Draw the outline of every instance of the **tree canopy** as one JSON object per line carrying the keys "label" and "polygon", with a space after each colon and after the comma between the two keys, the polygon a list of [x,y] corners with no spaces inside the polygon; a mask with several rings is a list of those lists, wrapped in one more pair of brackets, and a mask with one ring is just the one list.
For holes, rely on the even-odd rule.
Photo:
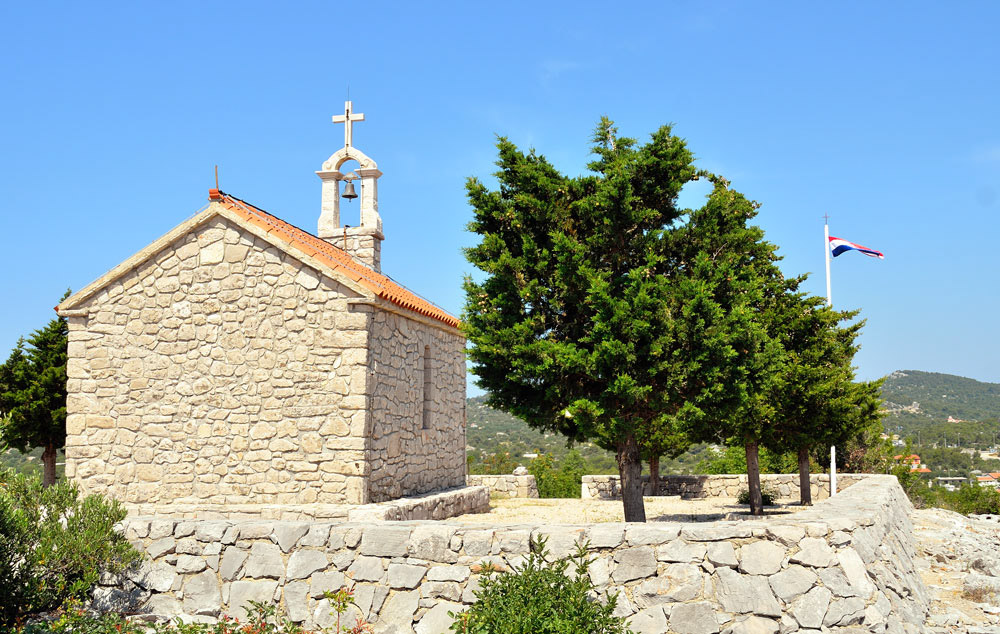
{"label": "tree canopy", "polygon": [[[768,332],[767,310],[787,286],[776,266],[777,252],[749,222],[757,206],[730,188],[726,180],[696,169],[686,144],[663,125],[644,146],[619,135],[606,117],[594,133],[589,175],[566,177],[535,151],[522,152],[505,138],[498,139],[498,188],[494,190],[472,177],[467,190],[475,215],[468,228],[482,237],[479,244],[467,250],[467,259],[486,274],[482,282],[467,278],[464,328],[472,345],[470,355],[480,386],[489,392],[489,404],[521,417],[531,425],[560,432],[572,439],[589,439],[617,453],[626,521],[643,521],[640,450],[672,451],[692,440],[714,441],[759,435],[759,421],[750,429],[738,414],[762,406],[782,359],[780,346]],[[683,186],[699,178],[708,179],[714,187],[705,205],[697,210],[680,209],[676,200]]]}
{"label": "tree canopy", "polygon": [[57,317],[45,326],[31,334],[27,341],[20,339],[6,362],[0,366],[0,441],[23,452],[35,447],[43,447],[44,483],[49,486],[55,482],[56,451],[64,447],[66,438],[67,354],[68,331],[65,319]]}

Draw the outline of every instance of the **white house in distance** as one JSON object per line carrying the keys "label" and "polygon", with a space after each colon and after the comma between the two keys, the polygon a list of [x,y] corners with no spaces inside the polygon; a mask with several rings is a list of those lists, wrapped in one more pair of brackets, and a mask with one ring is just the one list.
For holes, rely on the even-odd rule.
{"label": "white house in distance", "polygon": [[[160,504],[187,502],[234,504],[367,503],[465,485],[465,341],[456,318],[381,273],[382,222],[378,210],[378,165],[352,145],[352,124],[364,118],[347,101],[344,114],[333,118],[345,124],[345,145],[321,165],[322,203],[317,235],[310,234],[233,195],[211,189],[207,207],[56,307],[69,324],[66,473],[87,492],[103,492],[127,503]],[[353,194],[355,180],[360,181],[361,226],[347,227],[340,223],[340,187]],[[347,160],[359,163],[353,173],[340,171]]]}

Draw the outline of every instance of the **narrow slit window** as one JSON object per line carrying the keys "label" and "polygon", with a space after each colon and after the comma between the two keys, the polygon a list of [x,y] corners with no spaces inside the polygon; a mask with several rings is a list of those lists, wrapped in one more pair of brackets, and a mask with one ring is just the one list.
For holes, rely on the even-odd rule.
{"label": "narrow slit window", "polygon": [[431,404],[433,396],[432,392],[433,386],[432,360],[430,346],[424,346],[423,395],[422,429],[429,429],[431,420]]}

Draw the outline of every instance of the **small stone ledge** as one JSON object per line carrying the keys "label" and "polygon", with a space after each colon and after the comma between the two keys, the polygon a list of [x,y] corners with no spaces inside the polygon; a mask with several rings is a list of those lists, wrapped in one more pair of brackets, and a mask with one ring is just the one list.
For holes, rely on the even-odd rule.
{"label": "small stone ledge", "polygon": [[[743,474],[721,474],[717,475],[665,475],[660,477],[660,484],[656,493],[650,491],[649,476],[642,476],[644,495],[669,496],[679,496],[683,499],[722,498],[737,498],[741,490],[747,490],[747,476]],[[616,475],[583,475],[582,480],[581,499],[621,499],[620,477]],[[760,474],[762,488],[776,493],[779,500],[799,499],[799,474]],[[815,502],[829,497],[829,474],[811,474],[810,479],[812,498]],[[839,493],[872,474],[837,474],[837,488]]]}
{"label": "small stone ledge", "polygon": [[221,520],[334,521],[369,521],[374,520],[397,521],[425,519],[441,520],[464,514],[489,512],[489,488],[482,486],[467,486],[384,502],[365,505],[303,504],[298,505],[284,504],[185,504],[173,503],[168,505],[124,504],[130,518],[163,518],[201,520]]}
{"label": "small stone ledge", "polygon": [[491,495],[495,495],[510,498],[539,498],[535,476],[530,474],[524,475],[468,475],[466,479],[468,486],[485,486],[489,488]]}

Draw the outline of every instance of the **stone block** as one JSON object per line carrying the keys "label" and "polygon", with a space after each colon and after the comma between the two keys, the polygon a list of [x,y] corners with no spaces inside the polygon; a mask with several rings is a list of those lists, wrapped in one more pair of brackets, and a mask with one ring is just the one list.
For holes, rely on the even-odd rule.
{"label": "stone block", "polygon": [[675,539],[656,549],[656,556],[659,561],[674,562],[700,563],[704,558],[708,549],[707,545],[701,542],[689,543],[679,539]]}
{"label": "stone block", "polygon": [[662,607],[655,606],[641,610],[633,615],[627,620],[627,624],[630,630],[636,634],[662,634],[667,631],[667,621]]}
{"label": "stone block", "polygon": [[696,602],[677,605],[672,608],[669,620],[669,630],[678,634],[717,634],[720,630],[713,605],[706,602]]}
{"label": "stone block", "polygon": [[283,552],[288,553],[306,534],[309,530],[310,526],[308,524],[288,523],[282,522],[274,525],[272,537]]}
{"label": "stone block", "polygon": [[221,593],[219,583],[214,572],[207,570],[198,574],[187,577],[183,584],[183,609],[188,614],[212,616],[218,616],[221,610]]}
{"label": "stone block", "polygon": [[248,553],[240,548],[231,546],[227,547],[221,559],[219,573],[224,581],[231,581],[236,579],[248,557]]}
{"label": "stone block", "polygon": [[743,545],[740,550],[740,570],[747,574],[754,575],[772,575],[779,571],[786,553],[785,549],[774,542],[765,540],[761,540]]}
{"label": "stone block", "polygon": [[825,540],[817,537],[806,537],[799,542],[800,550],[789,558],[791,562],[813,567],[827,567],[834,561],[835,557],[833,552]]}
{"label": "stone block", "polygon": [[825,587],[816,587],[794,601],[789,607],[789,611],[802,628],[819,629],[822,625],[833,594]]}
{"label": "stone block", "polygon": [[438,634],[449,631],[450,627],[454,620],[449,614],[449,612],[457,614],[466,610],[467,607],[459,603],[444,601],[440,601],[435,605],[424,613],[413,629],[418,634]]}
{"label": "stone block", "polygon": [[278,581],[251,581],[244,580],[233,582],[230,589],[228,615],[246,621],[247,610],[250,606],[250,601],[255,601],[263,603],[272,603],[278,586]]}
{"label": "stone block", "polygon": [[381,558],[361,555],[348,567],[348,572],[355,581],[369,581],[376,582],[381,581],[385,571],[384,563]]}
{"label": "stone block", "polygon": [[289,557],[286,574],[289,579],[303,579],[312,575],[313,573],[325,570],[329,564],[326,554],[320,551],[314,550],[297,550]]}
{"label": "stone block", "polygon": [[427,580],[432,581],[449,581],[462,582],[468,579],[470,574],[470,568],[467,566],[451,565],[453,566],[431,566],[427,572]]}
{"label": "stone block", "polygon": [[378,625],[381,632],[408,632],[412,630],[413,619],[418,607],[420,597],[418,591],[395,591],[390,594],[379,613]]}
{"label": "stone block", "polygon": [[360,551],[362,555],[366,555],[382,557],[401,557],[406,555],[411,531],[410,526],[383,526],[370,526],[366,528],[361,540]]}
{"label": "stone block", "polygon": [[613,558],[616,564],[611,578],[617,583],[624,583],[632,580],[644,578],[656,573],[657,564],[652,547],[647,546],[640,546],[618,551]]}
{"label": "stone block", "polygon": [[387,576],[387,582],[392,589],[411,589],[417,587],[427,571],[427,569],[421,566],[397,563],[390,563],[388,567]]}
{"label": "stone block", "polygon": [[791,565],[782,571],[769,577],[769,584],[779,598],[787,603],[811,589],[816,584],[817,575],[807,568],[797,565]]}
{"label": "stone block", "polygon": [[275,544],[263,542],[254,542],[250,550],[249,557],[246,563],[245,572],[246,577],[253,578],[282,578],[285,573],[285,567],[280,548]]}
{"label": "stone block", "polygon": [[709,562],[714,566],[723,566],[735,568],[738,564],[735,548],[731,542],[710,542],[708,546],[706,555]]}

